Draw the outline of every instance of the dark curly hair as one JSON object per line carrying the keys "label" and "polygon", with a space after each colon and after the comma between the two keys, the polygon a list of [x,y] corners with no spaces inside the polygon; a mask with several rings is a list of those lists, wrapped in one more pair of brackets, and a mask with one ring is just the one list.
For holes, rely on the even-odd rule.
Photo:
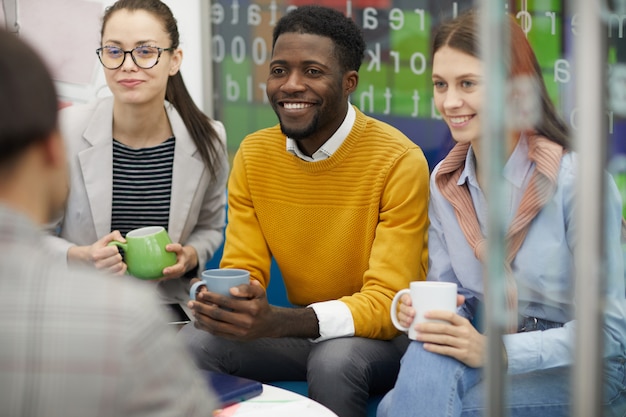
{"label": "dark curly hair", "polygon": [[335,46],[335,55],[344,71],[354,70],[358,71],[364,58],[365,44],[361,30],[352,19],[333,9],[319,6],[301,6],[283,16],[278,22],[274,29],[273,34],[272,48],[274,48],[277,38],[284,33],[296,33],[317,35],[330,38]]}

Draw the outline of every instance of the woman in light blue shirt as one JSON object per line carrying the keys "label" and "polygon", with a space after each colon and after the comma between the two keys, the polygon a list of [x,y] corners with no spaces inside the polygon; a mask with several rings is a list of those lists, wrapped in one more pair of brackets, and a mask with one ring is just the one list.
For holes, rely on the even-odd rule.
{"label": "woman in light blue shirt", "polygon": [[[569,391],[576,327],[574,319],[574,249],[577,233],[574,219],[577,158],[569,149],[566,128],[549,99],[536,58],[520,27],[509,18],[512,44],[509,80],[513,86],[536,85],[538,103],[510,129],[505,148],[508,157],[503,173],[508,230],[505,264],[509,331],[503,338],[503,355],[507,372],[506,408],[509,416],[568,416],[571,400]],[[435,104],[449,127],[456,144],[446,158],[435,167],[431,179],[428,280],[456,282],[464,302],[456,313],[430,312],[426,316],[448,322],[416,325],[418,335],[405,354],[396,384],[379,405],[378,416],[481,416],[484,411],[484,388],[481,369],[484,364],[486,337],[473,327],[472,320],[484,299],[483,266],[487,217],[486,199],[478,173],[481,166],[480,142],[483,89],[488,80],[483,80],[483,67],[478,54],[477,15],[471,12],[440,26],[433,43],[433,79]],[[605,237],[607,256],[604,328],[605,378],[604,393],[605,415],[626,416],[626,354],[626,306],[620,234],[621,228],[621,201],[615,184],[607,174],[606,232]],[[400,323],[409,326],[415,314],[409,295],[404,295],[399,313]]]}

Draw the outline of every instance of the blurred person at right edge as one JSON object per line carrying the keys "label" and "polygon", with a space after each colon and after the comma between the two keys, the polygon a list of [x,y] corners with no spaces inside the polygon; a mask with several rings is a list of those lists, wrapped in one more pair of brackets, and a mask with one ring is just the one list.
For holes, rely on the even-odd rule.
{"label": "blurred person at right edge", "polygon": [[[509,81],[514,86],[524,77],[536,85],[537,115],[531,123],[511,129],[505,140],[506,163],[504,169],[507,232],[506,263],[507,334],[502,337],[503,356],[488,360],[503,360],[507,371],[505,401],[507,415],[513,417],[555,417],[571,415],[571,370],[575,346],[574,249],[577,239],[575,196],[577,177],[577,155],[571,151],[567,131],[548,95],[535,54],[520,27],[509,17],[511,41]],[[433,79],[435,104],[450,129],[456,145],[434,170],[430,181],[431,199],[429,205],[429,269],[427,280],[455,282],[466,301],[455,314],[438,311],[427,312],[427,317],[444,322],[416,324],[418,335],[406,351],[394,389],[385,396],[378,408],[379,417],[481,416],[485,410],[485,388],[482,371],[485,364],[486,337],[471,324],[478,307],[484,300],[483,263],[485,259],[487,214],[486,196],[478,174],[484,161],[480,146],[484,88],[490,81],[484,78],[484,66],[479,57],[478,12],[470,11],[440,26],[433,39]],[[607,257],[605,275],[603,343],[604,347],[604,416],[626,416],[625,383],[626,309],[622,254],[620,242],[621,220],[621,201],[614,181],[606,174],[607,190],[605,240]],[[402,324],[409,326],[415,314],[410,297],[405,295],[401,301],[399,316]]]}

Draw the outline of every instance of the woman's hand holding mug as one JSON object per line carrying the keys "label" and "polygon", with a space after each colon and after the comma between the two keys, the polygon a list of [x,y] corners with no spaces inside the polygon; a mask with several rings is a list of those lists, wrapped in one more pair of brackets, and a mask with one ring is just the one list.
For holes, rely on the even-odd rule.
{"label": "woman's hand holding mug", "polygon": [[122,242],[127,242],[117,230],[106,235],[91,245],[85,246],[73,246],[68,251],[68,260],[85,264],[91,265],[98,269],[117,275],[124,275],[127,270],[127,266],[123,261],[123,259],[117,248],[107,245],[114,240]]}

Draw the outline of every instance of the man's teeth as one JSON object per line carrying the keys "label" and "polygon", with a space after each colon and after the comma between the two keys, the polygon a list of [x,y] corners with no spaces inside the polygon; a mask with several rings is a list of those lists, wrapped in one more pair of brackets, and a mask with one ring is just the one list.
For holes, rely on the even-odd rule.
{"label": "man's teeth", "polygon": [[284,108],[289,109],[302,109],[310,106],[310,104],[304,103],[284,103]]}

